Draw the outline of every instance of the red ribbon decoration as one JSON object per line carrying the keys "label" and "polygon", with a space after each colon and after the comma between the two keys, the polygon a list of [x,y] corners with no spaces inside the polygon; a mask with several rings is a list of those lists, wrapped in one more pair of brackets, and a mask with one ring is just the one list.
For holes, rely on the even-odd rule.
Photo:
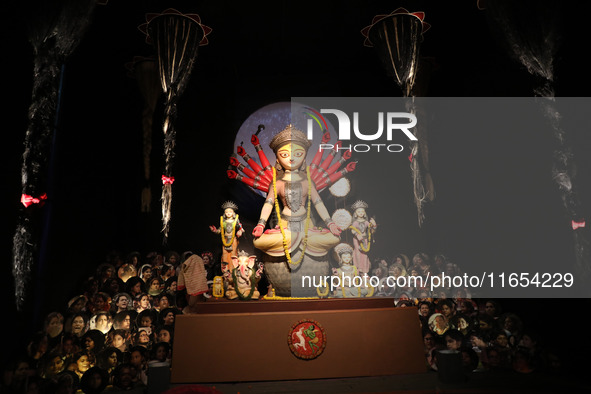
{"label": "red ribbon decoration", "polygon": [[26,194],[22,194],[21,199],[21,203],[27,208],[33,204],[37,204],[41,203],[48,198],[46,194],[41,195],[39,198],[37,198]]}
{"label": "red ribbon decoration", "polygon": [[586,221],[577,222],[573,220],[572,219],[571,225],[572,223],[572,229],[575,230],[579,228],[584,228],[586,223],[584,222]]}
{"label": "red ribbon decoration", "polygon": [[164,185],[168,184],[172,185],[175,179],[173,178],[175,177],[168,177],[164,175],[162,175],[162,182]]}

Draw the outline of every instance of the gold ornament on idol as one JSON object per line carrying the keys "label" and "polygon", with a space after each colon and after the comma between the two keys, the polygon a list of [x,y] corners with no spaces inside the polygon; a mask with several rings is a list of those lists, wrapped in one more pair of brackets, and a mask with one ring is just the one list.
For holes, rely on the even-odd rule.
{"label": "gold ornament on idol", "polygon": [[273,176],[272,180],[273,188],[275,199],[275,207],[280,229],[283,239],[283,245],[285,253],[287,260],[290,265],[299,265],[303,259],[305,250],[307,245],[308,230],[309,226],[311,209],[311,178],[310,174],[309,167],[306,167],[306,171],[308,184],[308,192],[307,213],[305,225],[305,230],[304,238],[302,242],[302,253],[300,257],[297,262],[292,262],[288,244],[284,229],[281,222],[281,218],[278,197],[276,185],[276,170],[277,169],[273,168]]}
{"label": "gold ornament on idol", "polygon": [[235,233],[236,224],[238,221],[238,215],[236,215],[236,217],[234,221],[233,220],[232,231],[232,236],[231,240],[227,243],[226,244],[225,238],[223,218],[223,216],[220,217],[220,227],[221,231],[220,231],[222,242],[224,247],[229,247],[233,244],[235,237],[236,231]]}
{"label": "gold ornament on idol", "polygon": [[[362,241],[360,241],[360,247],[362,251],[366,253],[370,251],[371,245],[371,234],[372,234],[371,230],[371,226],[368,226],[367,230],[368,234],[368,238],[367,247],[364,247]],[[361,231],[355,227],[353,226],[348,227],[353,230],[356,234],[362,235]]]}

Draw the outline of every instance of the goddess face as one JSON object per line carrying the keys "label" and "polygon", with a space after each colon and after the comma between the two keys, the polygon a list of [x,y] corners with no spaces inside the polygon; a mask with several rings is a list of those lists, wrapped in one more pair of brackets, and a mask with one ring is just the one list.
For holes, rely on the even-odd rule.
{"label": "goddess face", "polygon": [[226,208],[224,211],[224,215],[226,219],[229,219],[234,217],[235,215],[235,213],[233,209],[231,208]]}
{"label": "goddess face", "polygon": [[279,148],[276,154],[278,162],[284,170],[295,170],[299,169],[302,165],[306,157],[306,150],[301,146],[297,144],[293,143],[289,143]]}
{"label": "goddess face", "polygon": [[357,218],[366,218],[367,216],[367,214],[364,208],[357,208],[354,213],[354,217]]}
{"label": "goddess face", "polygon": [[351,253],[343,253],[341,256],[341,260],[342,264],[350,265],[352,261],[352,257]]}

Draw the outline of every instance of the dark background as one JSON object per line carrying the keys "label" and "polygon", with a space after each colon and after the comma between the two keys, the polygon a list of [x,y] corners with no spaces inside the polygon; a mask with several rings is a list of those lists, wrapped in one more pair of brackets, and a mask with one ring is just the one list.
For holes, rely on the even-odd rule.
{"label": "dark background", "polygon": [[[12,238],[20,209],[20,166],[31,94],[33,52],[27,40],[27,1],[9,5],[9,12],[3,13],[4,135],[1,161],[2,203],[3,299],[23,334],[39,330],[42,317],[51,310],[61,309],[112,250],[149,252],[218,250],[219,244],[206,227],[219,221],[220,204],[227,199],[240,200],[247,190],[225,176],[228,156],[232,153],[235,134],[244,120],[262,106],[300,96],[352,97],[401,96],[400,90],[386,74],[372,48],[364,47],[360,30],[377,14],[388,14],[401,5],[412,11],[426,11],[425,21],[432,25],[421,47],[421,56],[432,58],[437,67],[422,80],[430,97],[510,97],[531,96],[535,81],[523,66],[512,60],[488,25],[485,11],[479,11],[474,0],[449,3],[434,1],[356,1],[299,2],[161,1],[112,0],[96,8],[90,28],[64,68],[60,121],[53,146],[52,195],[43,210],[51,212],[44,263],[35,266],[27,311],[18,315],[15,311],[10,263]],[[419,230],[410,193],[410,178],[401,186],[395,207],[405,230],[396,240],[377,239],[389,248],[381,250],[390,258],[397,253],[445,253],[462,267],[472,259],[487,259],[505,264],[524,260],[555,259],[557,271],[568,271],[574,264],[572,229],[550,174],[553,136],[528,133],[513,138],[509,144],[492,135],[479,135],[476,129],[471,140],[456,136],[430,136],[431,164],[438,199],[426,209],[427,223]],[[151,215],[140,213],[140,193],[143,185],[141,112],[143,99],[124,65],[137,56],[150,56],[153,50],[137,27],[144,22],[146,12],[160,12],[169,7],[200,15],[203,23],[213,28],[208,45],[199,48],[199,56],[188,85],[179,102],[171,230],[168,245],[162,244],[159,192],[163,161],[160,103],[156,111],[151,162],[153,199]],[[587,96],[589,85],[587,63],[583,60],[587,42],[584,21],[589,7],[582,1],[565,2],[558,18],[562,40],[555,62],[557,96]],[[590,162],[587,153],[591,146],[588,130],[573,130],[570,136],[579,170],[578,181],[583,202],[590,196]],[[257,218],[243,217],[246,223]],[[372,212],[379,222],[380,212]]]}

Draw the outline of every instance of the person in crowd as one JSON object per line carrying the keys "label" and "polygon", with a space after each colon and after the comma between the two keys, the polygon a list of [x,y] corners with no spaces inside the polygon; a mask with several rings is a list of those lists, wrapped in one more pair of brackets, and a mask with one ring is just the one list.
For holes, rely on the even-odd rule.
{"label": "person in crowd", "polygon": [[135,296],[133,306],[135,310],[138,314],[143,312],[143,311],[152,309],[152,308],[149,295],[146,293],[140,293]]}
{"label": "person in crowd", "polygon": [[150,359],[148,363],[148,367],[159,366],[170,366],[171,352],[171,348],[169,343],[165,342],[157,342],[152,348],[150,355]]}
{"label": "person in crowd", "polygon": [[146,293],[145,284],[143,280],[138,276],[134,276],[130,278],[129,278],[125,284],[125,290],[130,296],[134,298],[138,295],[142,293]]}
{"label": "person in crowd", "polygon": [[105,348],[98,354],[97,359],[97,366],[106,371],[109,375],[110,383],[112,383],[112,375],[116,367],[123,362],[123,352],[117,348],[112,346],[110,346]]}
{"label": "person in crowd", "polygon": [[123,329],[128,331],[132,329],[133,328],[132,323],[133,319],[134,321],[134,316],[132,316],[132,312],[130,311],[121,311],[123,312],[118,312],[113,318],[113,328],[116,329]]}
{"label": "person in crowd", "polygon": [[72,356],[81,349],[79,343],[81,339],[70,333],[65,333],[61,340],[61,343],[55,348],[64,355],[64,359],[68,359],[72,357]]}
{"label": "person in crowd", "polygon": [[111,298],[108,293],[102,292],[96,292],[90,299],[87,305],[89,313],[97,313],[103,311],[109,311],[110,308]]}
{"label": "person in crowd", "polygon": [[69,370],[75,372],[79,379],[81,379],[84,373],[88,370],[93,366],[95,362],[95,358],[93,354],[90,354],[83,350],[75,354],[73,358],[71,359],[71,363],[68,367]]}
{"label": "person in crowd", "polygon": [[80,338],[88,331],[89,327],[89,322],[86,313],[76,313],[68,318],[68,322],[66,324],[66,332],[68,332],[75,336],[75,337]]}
{"label": "person in crowd", "polygon": [[110,297],[113,297],[117,294],[123,291],[125,287],[125,285],[121,279],[117,277],[115,278],[107,278],[102,284],[100,291],[103,292],[107,293]]}
{"label": "person in crowd", "polygon": [[82,346],[83,350],[90,354],[96,355],[101,352],[104,347],[105,341],[105,335],[101,331],[94,329],[96,330],[89,330],[82,338]]}
{"label": "person in crowd", "polygon": [[455,302],[451,299],[444,299],[438,303],[438,309],[445,317],[448,321],[452,321],[451,320],[456,313],[456,307]]}
{"label": "person in crowd", "polygon": [[153,274],[152,269],[152,265],[150,264],[145,264],[141,266],[139,273],[139,277],[147,284],[148,280],[152,278]]}
{"label": "person in crowd", "polygon": [[82,376],[80,380],[80,388],[83,393],[88,394],[99,394],[104,393],[104,391],[107,387],[109,383],[109,374],[103,369],[95,366],[88,369]]}
{"label": "person in crowd", "polygon": [[82,313],[87,313],[87,307],[88,299],[85,295],[81,294],[74,297],[68,301],[67,314],[70,315]]}
{"label": "person in crowd", "polygon": [[156,277],[152,277],[146,282],[146,286],[148,294],[153,297],[155,297],[161,294],[162,292],[163,287],[163,283],[162,279],[158,276]]}
{"label": "person in crowd", "polygon": [[495,320],[499,318],[499,317],[502,313],[502,309],[500,305],[497,301],[490,299],[488,299],[483,303],[482,312],[490,316]]}
{"label": "person in crowd", "polygon": [[50,351],[45,359],[43,370],[41,374],[42,377],[48,379],[53,379],[57,377],[57,375],[64,371],[66,366],[65,363],[65,359],[64,354],[57,350]]}
{"label": "person in crowd", "polygon": [[422,327],[427,327],[428,325],[428,320],[430,316],[433,312],[431,303],[427,301],[420,301],[418,305],[418,311],[420,320]]}
{"label": "person in crowd", "polygon": [[117,393],[126,394],[140,394],[145,393],[147,387],[145,383],[139,382],[134,378],[136,378],[134,370],[135,370],[134,366],[130,363],[123,363],[117,367],[113,374],[113,387],[106,392],[113,394]]}
{"label": "person in crowd", "polygon": [[170,277],[165,281],[164,288],[164,292],[167,294],[175,295],[177,291],[178,279],[179,278],[175,275]]}
{"label": "person in crowd", "polygon": [[181,257],[180,255],[177,251],[171,250],[167,252],[166,253],[164,257],[164,263],[166,263],[172,265],[174,269],[181,263]]}
{"label": "person in crowd", "polygon": [[162,282],[166,282],[170,277],[175,276],[176,276],[176,270],[174,266],[168,263],[164,263],[162,267],[162,269],[160,275]]}
{"label": "person in crowd", "polygon": [[132,335],[133,343],[134,347],[140,346],[147,349],[151,349],[152,342],[152,329],[149,327],[139,327],[137,331]]}
{"label": "person in crowd", "polygon": [[137,251],[133,251],[129,253],[128,253],[126,257],[125,258],[125,263],[128,264],[132,265],[136,267],[136,271],[141,265],[141,253]]}
{"label": "person in crowd", "polygon": [[116,348],[122,352],[126,352],[128,349],[130,335],[129,330],[119,329],[115,329],[109,332],[109,340],[108,342],[110,347]]}
{"label": "person in crowd", "polygon": [[523,325],[521,320],[517,314],[513,313],[506,313],[501,316],[498,320],[500,326],[505,332],[509,341],[510,347],[516,347],[519,342],[521,338],[521,334],[523,329]]}
{"label": "person in crowd", "polygon": [[92,316],[89,321],[89,326],[90,330],[98,330],[105,334],[109,332],[112,327],[113,321],[112,317],[109,312],[104,311],[100,311]]}
{"label": "person in crowd", "polygon": [[96,273],[96,277],[99,281],[102,286],[107,279],[111,279],[116,277],[116,271],[115,266],[109,263],[101,263],[97,268]]}
{"label": "person in crowd", "polygon": [[158,314],[155,310],[151,309],[147,309],[138,314],[136,318],[136,325],[138,328],[143,327],[145,327],[153,329],[156,324],[157,318],[158,318]]}
{"label": "person in crowd", "polygon": [[169,307],[162,310],[160,312],[158,316],[158,326],[163,327],[170,327],[174,328],[175,321],[176,317],[177,314],[181,314],[183,312],[181,312],[177,309],[173,307]]}
{"label": "person in crowd", "polygon": [[174,333],[174,329],[170,326],[163,326],[156,329],[156,341],[160,342],[164,342],[172,344],[173,342]]}
{"label": "person in crowd", "polygon": [[456,313],[451,319],[450,323],[451,327],[461,332],[465,336],[473,330],[473,321],[467,316],[461,313]]}
{"label": "person in crowd", "polygon": [[155,304],[153,309],[160,311],[167,309],[175,305],[175,300],[173,295],[165,293],[161,293],[158,297],[154,298],[154,300]]}
{"label": "person in crowd", "polygon": [[149,352],[146,347],[134,345],[130,350],[130,361],[131,365],[135,368],[137,374],[133,378],[138,381],[145,385],[147,385],[148,378],[147,373],[147,365]]}
{"label": "person in crowd", "polygon": [[444,337],[445,342],[447,350],[459,350],[464,344],[464,335],[459,331],[455,329],[450,329],[445,332]]}
{"label": "person in crowd", "polygon": [[44,331],[48,336],[49,346],[52,347],[56,346],[61,340],[64,333],[64,318],[62,314],[58,312],[50,312],[46,317],[44,321]]}
{"label": "person in crowd", "polygon": [[111,314],[115,315],[120,312],[131,310],[133,307],[132,299],[130,295],[126,293],[117,293],[113,298],[111,309]]}

